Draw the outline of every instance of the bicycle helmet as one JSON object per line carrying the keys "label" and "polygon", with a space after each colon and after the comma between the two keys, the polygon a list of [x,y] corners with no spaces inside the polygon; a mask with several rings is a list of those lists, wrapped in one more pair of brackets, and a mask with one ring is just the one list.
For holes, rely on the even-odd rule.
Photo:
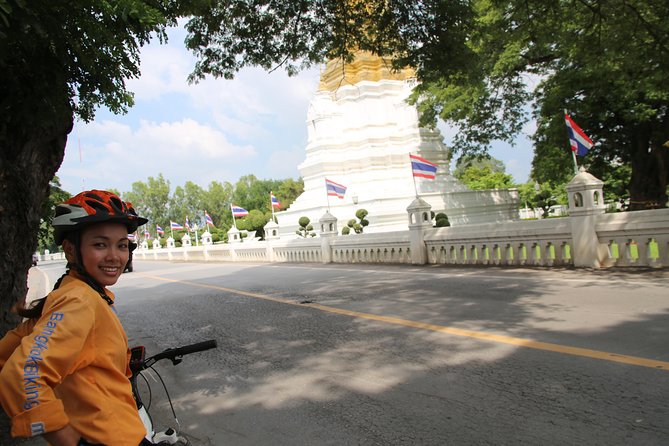
{"label": "bicycle helmet", "polygon": [[56,243],[60,246],[69,232],[79,230],[90,224],[102,222],[118,222],[126,225],[129,233],[135,232],[138,226],[147,223],[148,219],[138,216],[131,203],[122,201],[115,193],[99,190],[92,190],[79,193],[56,207],[56,212],[52,223]]}

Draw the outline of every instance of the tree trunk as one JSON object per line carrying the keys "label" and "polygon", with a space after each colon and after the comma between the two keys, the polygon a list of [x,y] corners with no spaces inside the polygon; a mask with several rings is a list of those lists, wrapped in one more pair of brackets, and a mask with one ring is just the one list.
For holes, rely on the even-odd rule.
{"label": "tree trunk", "polygon": [[667,183],[669,176],[669,148],[656,144],[651,143],[651,137],[650,132],[643,130],[633,133],[631,159],[632,172],[630,184],[630,211],[638,210],[664,208],[667,202]]}
{"label": "tree trunk", "polygon": [[49,183],[58,169],[63,159],[67,137],[73,126],[73,116],[70,110],[69,116],[60,117],[59,122],[47,128],[36,129],[28,141],[2,141],[3,150],[0,160],[0,226],[4,247],[0,252],[6,277],[0,282],[0,333],[4,333],[16,320],[10,309],[25,298],[27,272],[31,264],[31,256],[37,245],[37,234],[43,205],[49,196]]}
{"label": "tree trunk", "polygon": [[[28,139],[0,141],[1,152],[0,157],[0,233],[2,238],[1,263],[4,269],[4,276],[0,283],[0,337],[13,327],[19,320],[12,310],[16,304],[24,301],[27,291],[27,274],[31,264],[31,256],[37,245],[37,234],[43,205],[49,196],[49,183],[57,171],[63,159],[67,137],[73,127],[73,115],[68,106],[69,113],[59,117],[52,125],[39,128],[32,127]],[[12,444],[9,438],[9,426],[7,417],[3,414],[0,418],[0,444]],[[22,134],[19,130],[12,135]]]}

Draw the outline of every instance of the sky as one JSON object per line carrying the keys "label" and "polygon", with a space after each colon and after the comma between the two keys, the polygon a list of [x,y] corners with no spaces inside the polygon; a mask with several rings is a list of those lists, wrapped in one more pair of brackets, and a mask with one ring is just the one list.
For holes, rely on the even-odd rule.
{"label": "sky", "polygon": [[[184,46],[185,31],[181,27],[168,30],[169,44],[161,45],[157,40],[141,49],[141,77],[127,81],[128,89],[135,93],[135,105],[124,115],[114,115],[104,108],[99,109],[92,123],[77,121],[68,139],[64,160],[57,174],[64,190],[74,194],[86,189],[115,189],[122,193],[130,191],[133,183],[161,175],[170,182],[171,191],[190,180],[206,189],[212,181],[235,183],[241,176],[252,174],[261,179],[299,178],[298,164],[305,160],[307,139],[306,116],[309,102],[317,90],[320,67],[315,67],[291,78],[280,69],[270,73],[257,68],[244,69],[232,80],[208,78],[190,86],[186,78],[195,65],[195,58]],[[518,182],[526,182],[531,167],[532,147],[526,136],[520,136],[515,147],[504,143],[494,144],[490,155],[505,162],[506,170]],[[440,124],[447,145],[454,134],[454,130]],[[531,122],[526,131],[533,131]]]}

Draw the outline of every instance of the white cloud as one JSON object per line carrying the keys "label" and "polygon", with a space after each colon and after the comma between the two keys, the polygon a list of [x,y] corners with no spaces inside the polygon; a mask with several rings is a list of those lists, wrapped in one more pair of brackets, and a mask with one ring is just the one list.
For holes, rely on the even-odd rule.
{"label": "white cloud", "polygon": [[143,120],[136,129],[125,123],[113,121],[102,121],[80,126],[76,131],[81,143],[83,156],[81,163],[71,143],[66,152],[66,158],[58,174],[65,189],[71,191],[80,190],[82,177],[87,188],[100,188],[113,187],[122,191],[129,190],[133,181],[143,181],[149,176],[157,176],[160,172],[176,186],[188,180],[204,185],[213,180],[224,181],[236,166],[243,165],[259,155],[252,145],[237,145],[230,143],[222,131],[187,118],[180,121],[159,123]]}
{"label": "white cloud", "polygon": [[177,92],[182,93],[188,93],[189,86],[186,79],[194,64],[194,60],[186,50],[181,47],[152,44],[141,50],[141,74],[140,78],[128,81],[128,88],[135,93],[136,100],[154,100],[165,94]]}

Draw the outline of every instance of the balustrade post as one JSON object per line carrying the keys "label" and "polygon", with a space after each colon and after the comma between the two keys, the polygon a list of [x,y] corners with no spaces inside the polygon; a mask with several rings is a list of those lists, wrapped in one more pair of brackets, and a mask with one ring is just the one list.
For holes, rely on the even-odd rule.
{"label": "balustrade post", "polygon": [[417,197],[409,206],[407,210],[409,217],[410,243],[410,260],[412,264],[427,264],[427,250],[424,239],[426,229],[431,228],[432,224],[430,211],[431,207],[427,202]]}
{"label": "balustrade post", "polygon": [[607,246],[599,243],[598,236],[595,228],[598,215],[605,213],[605,207],[602,188],[603,182],[587,172],[582,166],[580,171],[566,187],[568,194],[570,219],[573,243],[572,255],[575,267],[592,267],[597,268],[609,265],[610,259]]}
{"label": "balustrade post", "polygon": [[320,233],[321,243],[321,255],[322,263],[332,263],[333,259],[331,243],[333,239],[337,236],[337,218],[332,215],[328,210],[319,220],[321,227]]}

